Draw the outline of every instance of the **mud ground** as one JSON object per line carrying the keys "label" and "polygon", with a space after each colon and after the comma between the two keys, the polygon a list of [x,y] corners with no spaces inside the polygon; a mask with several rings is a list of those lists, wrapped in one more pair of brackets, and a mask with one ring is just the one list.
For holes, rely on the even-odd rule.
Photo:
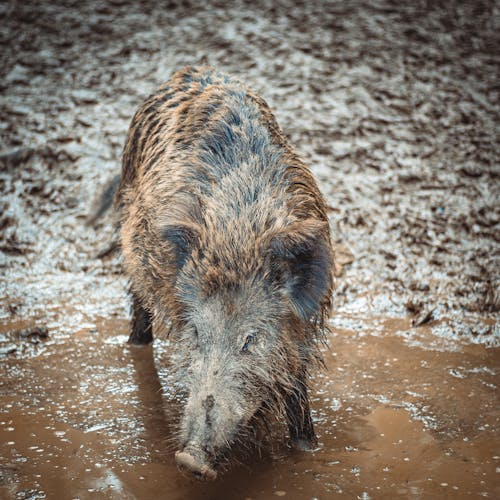
{"label": "mud ground", "polygon": [[[8,1],[0,4],[0,195],[0,498],[229,498],[329,498],[500,498],[500,460],[498,374],[500,369],[499,284],[500,5],[497,1],[235,2],[167,2],[114,0],[81,2]],[[315,374],[313,401],[320,448],[309,454],[291,452],[279,424],[272,439],[262,442],[251,456],[241,456],[221,480],[211,485],[193,483],[178,474],[172,458],[179,405],[169,390],[168,339],[160,334],[152,348],[134,349],[126,345],[128,308],[119,256],[108,250],[112,235],[110,216],[93,228],[84,224],[105,184],[119,171],[121,151],[129,121],[139,102],[182,65],[207,62],[246,81],[270,103],[281,126],[310,165],[329,204],[332,230],[337,249],[337,286],[324,372]]]}

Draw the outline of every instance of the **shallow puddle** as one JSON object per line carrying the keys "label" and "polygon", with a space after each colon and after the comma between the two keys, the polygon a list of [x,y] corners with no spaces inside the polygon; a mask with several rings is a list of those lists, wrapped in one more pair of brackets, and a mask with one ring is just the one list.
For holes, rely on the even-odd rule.
{"label": "shallow puddle", "polygon": [[[278,427],[274,440],[249,456],[241,457],[215,484],[197,483],[180,475],[174,463],[175,427],[181,407],[169,391],[169,372],[166,360],[169,345],[165,338],[156,339],[153,347],[136,348],[126,345],[127,322],[119,320],[101,322],[96,330],[84,330],[63,341],[48,340],[37,345],[37,355],[23,357],[10,354],[1,363],[0,430],[1,495],[9,498],[125,498],[218,499],[226,498],[265,499],[273,496],[295,499],[330,498],[334,494],[347,498],[464,498],[481,496],[499,498],[500,458],[498,435],[498,399],[495,389],[495,377],[500,367],[497,350],[478,345],[463,345],[453,352],[411,346],[395,331],[406,328],[405,319],[394,322],[381,333],[339,330],[331,335],[325,356],[328,370],[316,373],[313,397],[314,417],[321,446],[313,453],[292,452]],[[421,327],[421,341],[432,341],[432,334]]]}

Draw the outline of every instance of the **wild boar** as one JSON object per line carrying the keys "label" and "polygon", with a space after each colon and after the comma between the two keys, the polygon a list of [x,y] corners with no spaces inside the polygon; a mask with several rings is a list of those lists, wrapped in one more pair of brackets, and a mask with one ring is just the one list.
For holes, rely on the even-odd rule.
{"label": "wild boar", "polygon": [[308,373],[320,358],[318,343],[322,338],[331,303],[333,255],[325,202],[311,173],[284,136],[266,102],[238,80],[207,66],[183,68],[143,103],[132,120],[124,149],[121,180],[116,197],[125,270],[130,280],[133,314],[129,343],[150,343],[154,324],[170,321],[173,367],[179,386],[186,396],[179,432],[179,450],[175,455],[178,465],[201,479],[215,479],[219,464],[238,440],[249,439],[260,418],[282,416],[287,421],[292,441],[301,448],[314,446],[316,440],[309,408]]}

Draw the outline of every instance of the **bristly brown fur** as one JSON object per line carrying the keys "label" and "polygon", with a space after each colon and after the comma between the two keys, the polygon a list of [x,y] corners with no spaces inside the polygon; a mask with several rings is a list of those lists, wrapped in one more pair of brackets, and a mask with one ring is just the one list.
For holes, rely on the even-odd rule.
{"label": "bristly brown fur", "polygon": [[[212,254],[200,256],[207,267],[207,282],[200,285],[208,288],[237,281],[239,275],[261,257],[266,241],[290,228],[289,237],[294,238],[293,224],[307,219],[325,223],[321,229],[323,238],[331,252],[329,229],[325,203],[309,170],[290,145],[278,125],[267,103],[237,80],[218,73],[210,67],[186,67],[174,74],[171,80],[145,101],[133,118],[124,151],[122,173],[117,200],[120,215],[122,245],[127,273],[131,277],[133,290],[147,309],[155,313],[155,297],[175,297],[172,293],[176,278],[175,259],[165,259],[171,251],[162,239],[156,222],[161,217],[187,227],[192,226],[203,232],[200,238],[213,248]],[[225,227],[220,227],[211,212],[218,207],[200,185],[218,182],[203,165],[200,142],[212,134],[219,134],[220,123],[232,123],[235,112],[225,104],[225,97],[241,93],[245,102],[252,106],[258,114],[256,118],[268,132],[270,141],[281,164],[285,166],[280,183],[273,187],[270,197],[285,199],[286,203],[274,212],[272,221],[264,212],[262,224],[254,238],[248,238],[251,227],[234,227],[242,221],[227,220]],[[313,332],[308,328],[308,334],[319,333],[330,311],[333,280],[330,274],[328,285],[313,318],[319,329]],[[233,237],[247,240],[240,247],[245,253],[236,260],[218,254],[225,251],[222,230]],[[181,320],[182,304],[171,303],[168,312],[174,324]],[[228,203],[233,194],[227,191]],[[208,84],[199,83],[209,80]]]}
{"label": "bristly brown fur", "polygon": [[[307,392],[307,372],[313,363],[321,359],[316,342],[322,338],[331,305],[333,256],[325,202],[310,171],[287,141],[265,101],[236,79],[205,66],[199,68],[187,67],[179,71],[142,104],[132,120],[124,150],[121,180],[116,199],[120,220],[121,242],[125,269],[131,281],[131,292],[139,308],[158,321],[171,320],[173,341],[188,347],[177,366],[180,373],[192,373],[199,346],[193,334],[201,305],[215,317],[222,318],[227,331],[230,324],[264,330],[272,323],[279,339],[274,339],[272,352],[256,351],[252,364],[241,356],[241,365],[246,366],[244,374],[236,377],[245,388],[241,391],[245,397],[256,400],[254,408],[241,420],[243,428],[252,416],[251,412],[283,414],[296,404],[300,408],[297,416],[288,416],[292,423],[309,415]],[[188,401],[188,406],[204,411],[211,428],[213,399],[211,393],[202,401]],[[214,341],[217,328],[214,321],[204,335]],[[191,387],[201,383],[201,376],[190,375]],[[227,356],[221,349],[214,360]],[[214,297],[217,307],[207,306]],[[210,382],[215,387],[219,383],[214,377]],[[237,318],[246,314],[246,323]],[[143,340],[139,331],[136,342]]]}

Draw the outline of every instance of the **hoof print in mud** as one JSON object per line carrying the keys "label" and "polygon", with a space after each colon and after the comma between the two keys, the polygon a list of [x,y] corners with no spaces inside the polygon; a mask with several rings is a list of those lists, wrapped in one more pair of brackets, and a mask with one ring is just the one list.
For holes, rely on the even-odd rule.
{"label": "hoof print in mud", "polygon": [[175,455],[178,467],[205,481],[218,477],[213,465],[223,460],[220,452],[210,455],[198,450],[224,450],[224,461],[230,460],[230,448],[252,435],[259,419],[274,420],[280,416],[287,422],[291,438],[302,445],[316,442],[309,409],[308,374],[320,357],[317,341],[324,336],[324,324],[329,314],[333,280],[333,254],[325,202],[311,173],[287,141],[266,102],[238,80],[208,67],[181,69],[142,104],[132,120],[124,151],[122,173],[116,197],[125,270],[130,280],[134,311],[129,343],[144,344],[153,341],[153,324],[172,324],[169,336],[174,352],[171,368],[185,403],[179,431],[180,442],[193,444]]}

